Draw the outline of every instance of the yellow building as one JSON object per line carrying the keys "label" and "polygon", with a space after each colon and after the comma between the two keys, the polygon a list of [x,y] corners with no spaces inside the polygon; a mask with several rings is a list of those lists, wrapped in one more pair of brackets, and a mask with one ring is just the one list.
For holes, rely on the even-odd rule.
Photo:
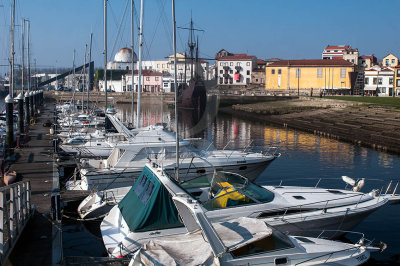
{"label": "yellow building", "polygon": [[313,89],[315,93],[322,90],[330,90],[338,92],[349,93],[356,76],[354,64],[342,59],[319,59],[315,60],[282,60],[266,66],[266,90],[293,91],[306,91],[311,92]]}
{"label": "yellow building", "polygon": [[396,96],[400,96],[400,65],[399,65],[394,68],[394,88],[395,94]]}
{"label": "yellow building", "polygon": [[382,62],[382,66],[387,66],[394,67],[398,65],[399,61],[399,59],[394,55],[390,53],[391,54],[389,54],[383,58]]}

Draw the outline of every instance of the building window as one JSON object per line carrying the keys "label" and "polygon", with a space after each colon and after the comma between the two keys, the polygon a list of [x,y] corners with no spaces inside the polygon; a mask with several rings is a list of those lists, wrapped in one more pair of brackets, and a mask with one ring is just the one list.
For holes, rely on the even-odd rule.
{"label": "building window", "polygon": [[367,76],[364,81],[365,84],[369,84],[369,78]]}
{"label": "building window", "polygon": [[323,68],[318,68],[317,71],[317,78],[322,78],[322,72],[323,74],[322,69]]}
{"label": "building window", "polygon": [[150,81],[150,77],[146,77],[146,81]]}
{"label": "building window", "polygon": [[261,81],[261,83],[264,83],[264,78],[262,78]]}
{"label": "building window", "polygon": [[275,74],[275,69],[272,69],[271,72],[271,74]]}
{"label": "building window", "polygon": [[386,59],[385,61],[385,65],[388,66],[389,66],[389,59]]}
{"label": "building window", "polygon": [[393,78],[389,78],[389,85],[393,85]]}
{"label": "building window", "polygon": [[400,87],[400,79],[396,79],[396,87]]}
{"label": "building window", "polygon": [[346,76],[346,69],[342,68],[341,71],[341,78],[345,78]]}
{"label": "building window", "polygon": [[250,78],[246,78],[246,84],[249,84],[250,82]]}
{"label": "building window", "polygon": [[220,74],[223,74],[223,70],[220,70]]}
{"label": "building window", "polygon": [[221,61],[220,66],[223,66],[223,63]]}
{"label": "building window", "polygon": [[237,62],[236,64],[237,66],[241,66],[241,62]]}
{"label": "building window", "polygon": [[378,78],[378,85],[382,85],[382,78]]}
{"label": "building window", "polygon": [[334,50],[335,53],[339,51],[338,50]]}
{"label": "building window", "polygon": [[400,74],[400,69],[398,69],[397,71],[397,75],[399,78]]}
{"label": "building window", "polygon": [[355,61],[354,59],[351,60],[353,64]]}
{"label": "building window", "polygon": [[229,80],[230,85],[231,84],[233,84],[233,79],[231,77]]}
{"label": "building window", "polygon": [[223,78],[221,76],[219,82],[221,85],[223,82]]}
{"label": "building window", "polygon": [[377,83],[377,78],[373,78],[373,85],[376,85]]}
{"label": "building window", "polygon": [[233,74],[233,70],[228,71],[231,73],[229,74]]}
{"label": "building window", "polygon": [[163,87],[168,87],[168,83],[166,82],[162,84],[165,86]]}
{"label": "building window", "polygon": [[382,87],[381,90],[382,93],[386,93],[386,88],[384,87]]}
{"label": "building window", "polygon": [[281,74],[281,69],[278,69],[278,74]]}
{"label": "building window", "polygon": [[228,66],[228,65],[227,61],[225,64],[224,62],[224,66]]}
{"label": "building window", "polygon": [[247,75],[250,75],[250,70],[247,70]]}
{"label": "building window", "polygon": [[249,66],[250,66],[250,62],[247,62],[246,65]]}
{"label": "building window", "polygon": [[159,81],[159,77],[155,77],[155,81]]}
{"label": "building window", "polygon": [[230,66],[233,66],[233,62],[230,62]]}
{"label": "building window", "polygon": [[300,78],[301,74],[301,71],[298,67],[296,70],[296,78]]}
{"label": "building window", "polygon": [[395,64],[395,59],[392,59],[392,64]]}
{"label": "building window", "polygon": [[160,64],[157,64],[157,68],[160,68]]}

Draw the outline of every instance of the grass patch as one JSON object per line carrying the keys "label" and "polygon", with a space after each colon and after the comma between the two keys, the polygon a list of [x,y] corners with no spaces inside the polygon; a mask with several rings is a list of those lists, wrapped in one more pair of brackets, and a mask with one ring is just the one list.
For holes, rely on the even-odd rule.
{"label": "grass patch", "polygon": [[384,106],[391,107],[400,108],[400,98],[396,97],[395,98],[391,97],[371,97],[351,96],[326,96],[323,98],[351,101],[366,103],[369,103]]}

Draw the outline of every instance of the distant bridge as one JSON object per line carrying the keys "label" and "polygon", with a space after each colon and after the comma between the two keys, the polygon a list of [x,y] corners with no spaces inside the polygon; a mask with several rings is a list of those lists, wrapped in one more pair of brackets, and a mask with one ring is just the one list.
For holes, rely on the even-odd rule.
{"label": "distant bridge", "polygon": [[[93,90],[94,78],[94,61],[91,62],[86,64],[75,68],[75,73],[76,73],[80,71],[85,68],[85,69],[89,67],[89,90]],[[56,76],[43,82],[38,83],[38,87],[41,87],[49,84],[57,80],[63,79],[64,78],[74,73],[74,71],[73,69],[71,70]]]}

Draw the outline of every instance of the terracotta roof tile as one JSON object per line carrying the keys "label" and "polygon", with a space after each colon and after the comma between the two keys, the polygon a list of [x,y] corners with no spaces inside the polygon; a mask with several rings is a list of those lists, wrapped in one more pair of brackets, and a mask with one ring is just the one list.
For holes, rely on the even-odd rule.
{"label": "terracotta roof tile", "polygon": [[301,60],[281,60],[271,64],[266,67],[287,66],[350,66],[354,66],[354,64],[345,60],[341,59],[329,60],[331,59],[305,59]]}
{"label": "terracotta roof tile", "polygon": [[226,56],[218,58],[218,61],[236,61],[245,60],[247,61],[252,60],[256,57],[254,56],[248,56],[244,54],[237,54],[230,56]]}

